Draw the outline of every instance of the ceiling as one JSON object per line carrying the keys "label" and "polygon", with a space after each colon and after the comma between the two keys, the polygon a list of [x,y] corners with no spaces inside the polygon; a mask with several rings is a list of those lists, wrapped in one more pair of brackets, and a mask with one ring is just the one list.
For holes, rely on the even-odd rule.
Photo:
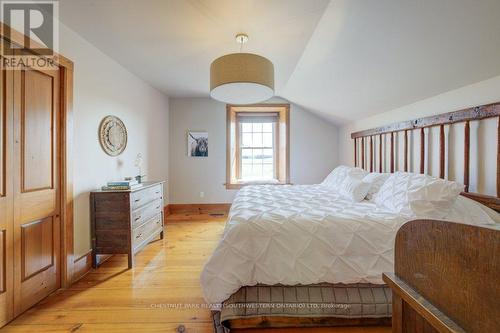
{"label": "ceiling", "polygon": [[240,31],[248,33],[250,38],[243,51],[265,55],[275,64],[276,94],[339,123],[386,111],[496,76],[500,75],[500,1],[494,0],[206,0],[61,0],[60,5],[60,20],[97,47],[153,86],[173,97],[209,96],[209,66],[214,59],[224,54],[239,51],[233,36]]}
{"label": "ceiling", "polygon": [[235,40],[235,35],[240,32],[248,33],[250,39],[244,46],[243,51],[267,56],[275,65],[275,84],[277,93],[283,89],[325,9],[329,0],[126,0],[62,0],[60,4],[60,20],[125,67],[157,88],[170,96],[209,96],[209,70],[211,62],[222,55],[239,51],[239,45]]}
{"label": "ceiling", "polygon": [[288,99],[316,111],[325,112],[341,122],[383,112],[496,76],[500,75],[500,0],[333,0],[326,10],[282,94]]}

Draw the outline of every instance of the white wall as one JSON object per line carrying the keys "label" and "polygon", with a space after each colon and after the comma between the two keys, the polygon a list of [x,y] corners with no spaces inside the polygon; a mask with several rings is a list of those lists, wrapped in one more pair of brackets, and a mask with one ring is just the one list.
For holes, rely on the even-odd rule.
{"label": "white wall", "polygon": [[[135,176],[138,172],[134,165],[134,160],[138,152],[142,154],[144,161],[143,172],[147,174],[149,180],[166,179],[168,174],[168,98],[128,71],[116,62],[104,54],[78,35],[61,24],[60,29],[60,52],[74,62],[74,180],[74,240],[75,258],[90,250],[89,191],[98,188],[110,180],[120,179],[126,176]],[[115,115],[122,119],[128,130],[128,144],[124,153],[117,157],[109,157],[100,147],[98,139],[98,125],[105,115]]]}
{"label": "white wall", "polygon": [[[170,98],[170,172],[169,177],[170,203],[223,203],[232,202],[236,191],[226,190],[224,185],[226,172],[226,105],[208,98]],[[290,112],[290,179],[293,184],[310,184],[319,182],[337,165],[338,130],[334,125],[299,107],[292,104]],[[205,158],[193,158],[187,156],[187,130],[198,131],[207,131],[209,135],[209,156]],[[274,97],[269,103],[282,103],[287,101]],[[201,199],[200,192],[204,192],[205,196]]]}
{"label": "white wall", "polygon": [[[387,112],[352,122],[340,128],[339,141],[340,163],[350,165],[354,164],[354,148],[350,133],[357,131],[377,127],[393,123],[462,109],[485,104],[500,102],[500,75],[491,79],[487,80],[445,93]],[[490,179],[496,179],[496,134],[497,118],[492,118],[478,122],[471,122],[471,191],[476,191],[487,194],[495,194],[495,182]],[[449,145],[450,149],[450,164],[449,169],[450,179],[463,180],[463,124],[456,124],[449,129],[450,133]],[[429,132],[431,163],[426,166],[430,174],[435,174],[437,170],[437,142],[438,134],[435,129]],[[418,156],[414,153],[410,164],[417,168],[418,162]],[[414,138],[412,147],[416,147],[418,139]],[[378,142],[374,147],[378,147]]]}

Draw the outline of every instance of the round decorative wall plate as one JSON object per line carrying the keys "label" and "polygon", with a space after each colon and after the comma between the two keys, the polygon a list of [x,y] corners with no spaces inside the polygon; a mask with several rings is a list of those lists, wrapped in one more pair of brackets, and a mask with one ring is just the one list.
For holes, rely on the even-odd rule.
{"label": "round decorative wall plate", "polygon": [[118,117],[112,116],[106,116],[101,122],[99,128],[99,138],[101,146],[105,153],[111,156],[117,156],[121,154],[125,149],[127,144],[127,130],[124,124]]}

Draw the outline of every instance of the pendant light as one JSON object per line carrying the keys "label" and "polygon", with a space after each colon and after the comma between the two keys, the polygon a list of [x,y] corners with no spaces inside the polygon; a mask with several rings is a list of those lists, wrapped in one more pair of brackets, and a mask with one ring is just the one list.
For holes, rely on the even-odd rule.
{"label": "pendant light", "polygon": [[232,104],[248,104],[262,102],[274,96],[274,67],[271,61],[264,57],[254,54],[241,52],[243,44],[249,40],[247,34],[238,34],[235,39],[240,45],[240,53],[229,54],[218,58],[212,62],[210,70],[210,96],[219,101]]}

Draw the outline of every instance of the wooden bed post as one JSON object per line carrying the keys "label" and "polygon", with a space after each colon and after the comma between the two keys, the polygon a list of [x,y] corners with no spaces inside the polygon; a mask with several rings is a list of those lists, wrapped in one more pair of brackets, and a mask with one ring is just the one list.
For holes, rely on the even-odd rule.
{"label": "wooden bed post", "polygon": [[364,169],[365,167],[365,141],[363,136],[361,139],[361,168]]}
{"label": "wooden bed post", "polygon": [[373,136],[370,136],[370,172],[373,172],[374,162],[374,153],[373,140]]}
{"label": "wooden bed post", "polygon": [[470,171],[469,173],[470,159],[470,125],[469,121],[466,121],[465,125],[464,146],[464,178],[465,192],[469,192],[469,177]]}
{"label": "wooden bed post", "polygon": [[497,120],[497,166],[497,181],[496,185],[497,197],[500,197],[500,117],[498,117]]}
{"label": "wooden bed post", "polygon": [[355,137],[354,140],[354,166],[357,167],[357,141]]}
{"label": "wooden bed post", "polygon": [[404,170],[406,172],[408,172],[408,130],[405,130],[404,133]]}
{"label": "wooden bed post", "polygon": [[395,165],[394,156],[395,153],[394,148],[394,132],[391,132],[390,141],[391,142],[390,147],[390,155],[391,153],[390,160],[390,172],[393,173],[395,169]]}
{"label": "wooden bed post", "polygon": [[420,131],[420,172],[422,175],[425,171],[425,132],[423,126]]}
{"label": "wooden bed post", "polygon": [[403,301],[401,297],[396,293],[392,292],[392,307],[393,311],[392,318],[392,333],[402,333],[403,331]]}
{"label": "wooden bed post", "polygon": [[445,139],[444,126],[442,123],[440,126],[440,137],[439,135],[440,145],[439,151],[440,157],[440,164],[439,162],[440,170],[439,177],[444,179],[445,175]]}
{"label": "wooden bed post", "polygon": [[382,158],[383,156],[382,151],[383,147],[382,140],[383,137],[381,133],[379,136],[379,171],[381,174],[383,170],[382,165]]}

